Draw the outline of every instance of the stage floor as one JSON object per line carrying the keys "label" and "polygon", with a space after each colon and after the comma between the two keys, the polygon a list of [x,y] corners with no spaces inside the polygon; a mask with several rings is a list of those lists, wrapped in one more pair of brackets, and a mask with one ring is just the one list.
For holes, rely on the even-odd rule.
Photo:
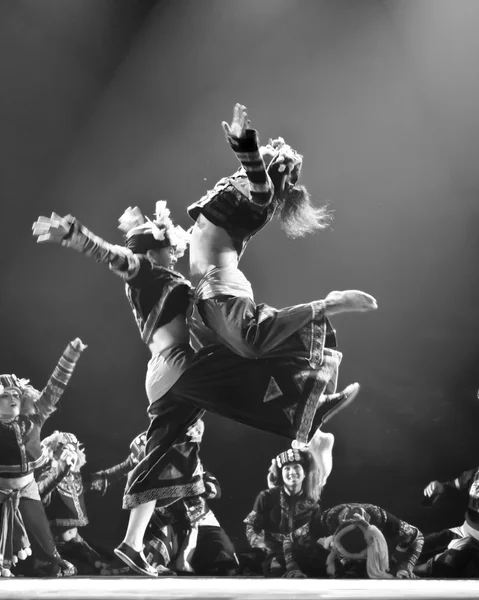
{"label": "stage floor", "polygon": [[66,599],[93,600],[98,598],[131,599],[204,599],[241,600],[245,598],[261,600],[299,598],[303,600],[312,598],[333,600],[340,599],[349,600],[422,599],[439,600],[466,599],[477,600],[479,596],[479,580],[324,580],[241,578],[165,578],[151,579],[136,577],[77,577],[60,579],[0,579],[0,600]]}

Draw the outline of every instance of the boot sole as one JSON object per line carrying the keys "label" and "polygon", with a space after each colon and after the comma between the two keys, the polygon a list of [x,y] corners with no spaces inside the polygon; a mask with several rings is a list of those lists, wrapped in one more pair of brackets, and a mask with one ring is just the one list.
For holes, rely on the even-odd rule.
{"label": "boot sole", "polygon": [[114,551],[115,555],[117,556],[133,570],[139,574],[150,577],[157,577],[158,575],[156,572],[152,573],[145,570],[138,566],[138,565],[119,549],[115,548]]}
{"label": "boot sole", "polygon": [[322,425],[326,423],[332,418],[354,401],[358,394],[360,390],[360,384],[354,390],[334,407],[331,411],[327,413],[322,421]]}

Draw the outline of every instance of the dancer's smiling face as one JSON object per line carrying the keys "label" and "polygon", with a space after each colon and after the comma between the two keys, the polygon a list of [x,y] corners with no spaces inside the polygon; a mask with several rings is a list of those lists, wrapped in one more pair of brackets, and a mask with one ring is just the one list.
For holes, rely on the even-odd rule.
{"label": "dancer's smiling face", "polygon": [[2,389],[4,390],[0,395],[0,420],[8,420],[16,418],[20,414],[21,404],[21,394],[19,389],[15,387],[10,387]]}
{"label": "dancer's smiling face", "polygon": [[150,261],[151,261],[158,266],[161,266],[166,268],[173,269],[175,266],[178,259],[177,259],[174,247],[168,246],[170,247],[160,248],[161,249],[148,250],[147,255]]}
{"label": "dancer's smiling face", "polygon": [[305,473],[303,467],[300,463],[296,462],[292,462],[287,464],[283,466],[282,471],[282,477],[284,486],[290,491],[297,493],[301,490],[303,482],[305,478]]}

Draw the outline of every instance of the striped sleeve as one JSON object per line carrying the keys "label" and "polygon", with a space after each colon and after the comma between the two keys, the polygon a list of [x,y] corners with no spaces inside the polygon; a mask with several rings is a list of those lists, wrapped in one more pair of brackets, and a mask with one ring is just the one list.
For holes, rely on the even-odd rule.
{"label": "striped sleeve", "polygon": [[461,491],[465,490],[469,490],[474,479],[478,471],[477,467],[476,469],[465,471],[458,477],[451,482],[445,482],[445,484],[451,487],[455,487],[457,489]]}
{"label": "striped sleeve", "polygon": [[264,208],[271,203],[273,198],[274,188],[265,166],[264,161],[259,151],[259,140],[257,130],[247,129],[244,137],[239,138],[227,136],[228,142],[245,170],[249,183],[252,202]]}
{"label": "striped sleeve", "polygon": [[140,266],[138,256],[127,248],[121,246],[110,244],[92,232],[83,225],[73,215],[68,215],[65,219],[70,225],[70,229],[67,235],[62,239],[62,245],[73,249],[86,255],[103,264],[107,264],[112,271],[124,279],[129,280],[137,274]]}
{"label": "striped sleeve", "polygon": [[41,425],[56,409],[56,405],[69,382],[81,354],[86,347],[82,343],[75,345],[70,342],[59,360],[51,376],[42,392],[36,404],[37,415]]}
{"label": "striped sleeve", "polygon": [[397,571],[404,570],[412,572],[422,551],[424,540],[423,534],[417,528],[402,520],[398,519],[387,513],[388,522],[392,521],[397,529],[396,537],[397,543],[394,554],[394,558],[397,565]]}

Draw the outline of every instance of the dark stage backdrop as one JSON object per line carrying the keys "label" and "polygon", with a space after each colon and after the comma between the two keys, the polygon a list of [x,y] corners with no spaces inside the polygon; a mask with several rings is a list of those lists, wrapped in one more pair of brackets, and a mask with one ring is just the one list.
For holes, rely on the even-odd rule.
{"label": "dark stage backdrop", "polygon": [[[380,304],[377,313],[334,318],[344,356],[340,378],[341,387],[357,379],[363,386],[359,399],[327,427],[336,437],[333,472],[322,500],[325,506],[344,501],[370,501],[427,530],[460,523],[462,509],[421,508],[422,489],[430,480],[451,478],[479,463],[478,341],[479,337],[477,262],[478,247],[479,39],[476,34],[479,5],[473,0],[241,0],[172,0],[161,2],[120,0],[17,0],[0,4],[1,133],[0,137],[1,249],[1,372],[14,372],[42,388],[65,344],[78,335],[89,345],[57,413],[45,424],[45,435],[56,429],[73,431],[85,445],[90,469],[105,468],[127,457],[129,441],[147,426],[143,381],[148,352],[140,340],[119,279],[91,260],[58,246],[36,245],[29,228],[39,214],[71,213],[108,241],[122,243],[116,220],[127,206],[137,204],[150,215],[157,199],[167,199],[182,226],[190,225],[184,209],[237,165],[224,140],[220,121],[230,119],[234,102],[244,102],[263,140],[280,135],[305,154],[303,180],[316,199],[329,202],[336,214],[333,229],[314,237],[289,242],[275,222],[253,240],[241,264],[260,300],[281,307],[326,296],[333,289],[359,288],[373,294]],[[224,497],[212,506],[228,532],[242,544],[242,521],[261,489],[272,457],[287,446],[282,439],[208,415],[202,459],[223,485]],[[103,498],[88,497],[90,523],[83,536],[103,544],[114,544],[122,539],[127,514],[120,509],[122,488],[119,484]]]}

